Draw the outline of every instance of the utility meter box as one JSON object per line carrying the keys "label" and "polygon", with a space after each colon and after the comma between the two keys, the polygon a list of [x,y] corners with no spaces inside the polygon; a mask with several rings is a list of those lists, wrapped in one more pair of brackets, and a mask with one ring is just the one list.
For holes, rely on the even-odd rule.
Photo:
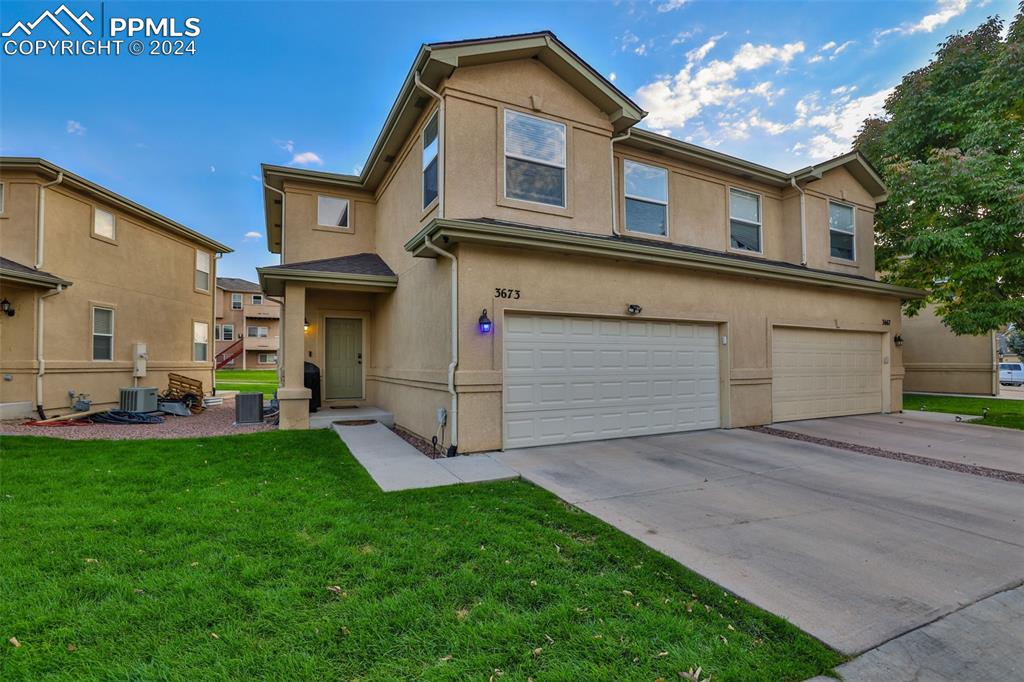
{"label": "utility meter box", "polygon": [[147,364],[148,358],[147,345],[144,343],[135,343],[133,346],[132,359],[133,357],[133,377],[145,377],[147,374]]}

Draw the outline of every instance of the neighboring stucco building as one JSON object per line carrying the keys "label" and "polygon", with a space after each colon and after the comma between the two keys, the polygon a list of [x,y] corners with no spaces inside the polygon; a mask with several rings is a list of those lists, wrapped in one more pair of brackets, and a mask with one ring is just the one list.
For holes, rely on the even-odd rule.
{"label": "neighboring stucco building", "polygon": [[449,410],[444,442],[461,452],[901,409],[902,356],[892,339],[900,330],[900,301],[924,294],[874,279],[873,212],[887,191],[871,166],[856,152],[788,174],[634,127],[646,113],[553,36],[547,33],[423,45],[359,177],[264,165],[264,197],[269,248],[283,264],[259,269],[263,292],[283,299],[281,427],[308,426],[303,360],[319,365],[326,405],[372,404],[394,412],[397,423],[427,438],[436,433],[438,408]]}
{"label": "neighboring stucco building", "polygon": [[280,310],[280,304],[264,295],[259,284],[238,278],[217,278],[215,342],[216,354],[215,361],[217,369],[276,369],[278,361]]}
{"label": "neighboring stucco building", "polygon": [[999,394],[997,336],[995,332],[976,336],[953,334],[935,313],[933,305],[928,305],[913,317],[904,316],[902,322],[903,357],[905,370],[904,389],[909,392],[915,391],[962,394],[995,395]]}
{"label": "neighboring stucco building", "polygon": [[[217,255],[231,249],[92,182],[41,159],[1,157],[0,166],[0,295],[14,316],[0,315],[0,412],[6,418],[28,416],[42,408],[48,416],[70,412],[74,395],[87,394],[95,407],[117,406],[120,388],[134,385],[166,388],[169,371],[203,380],[204,387],[212,388],[214,295]],[[145,344],[145,356],[137,367],[138,344]]]}

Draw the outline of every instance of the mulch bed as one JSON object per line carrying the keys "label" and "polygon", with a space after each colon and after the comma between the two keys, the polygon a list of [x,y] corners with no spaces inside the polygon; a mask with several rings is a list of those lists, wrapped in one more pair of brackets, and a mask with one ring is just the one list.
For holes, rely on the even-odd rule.
{"label": "mulch bed", "polygon": [[435,449],[430,442],[411,432],[397,425],[393,425],[391,430],[411,445],[428,457],[432,459],[438,459],[445,457],[443,449]]}
{"label": "mulch bed", "polygon": [[815,437],[766,426],[745,427],[749,430],[798,441],[807,442],[869,455],[980,476],[1021,484],[1024,484],[1024,474],[975,465],[964,464],[947,460],[925,457],[823,438]]}

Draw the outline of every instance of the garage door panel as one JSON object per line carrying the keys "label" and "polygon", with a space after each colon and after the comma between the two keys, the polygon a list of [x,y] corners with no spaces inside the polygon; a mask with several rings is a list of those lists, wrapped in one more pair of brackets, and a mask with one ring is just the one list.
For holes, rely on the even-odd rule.
{"label": "garage door panel", "polygon": [[775,422],[822,417],[880,412],[882,408],[881,395],[882,384],[881,335],[876,333],[792,328],[776,328],[773,332],[773,418]]}
{"label": "garage door panel", "polygon": [[513,447],[719,427],[718,335],[715,326],[676,323],[578,318],[509,317],[506,323],[505,350],[505,447]]}

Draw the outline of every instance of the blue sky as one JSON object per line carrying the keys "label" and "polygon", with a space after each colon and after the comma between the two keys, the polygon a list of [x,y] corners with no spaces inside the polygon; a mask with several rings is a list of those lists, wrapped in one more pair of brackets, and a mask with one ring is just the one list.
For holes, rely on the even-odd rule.
{"label": "blue sky", "polygon": [[[73,12],[111,16],[201,18],[195,56],[0,56],[0,154],[41,156],[232,246],[236,251],[221,262],[219,275],[255,278],[254,267],[277,262],[265,247],[258,165],[263,161],[352,174],[361,167],[420,43],[549,29],[651,113],[645,127],[787,171],[845,151],[862,118],[878,111],[889,89],[907,72],[924,65],[945,35],[974,27],[989,15],[1013,16],[1014,0],[928,0],[924,2],[748,2],[661,0],[607,3],[567,3],[107,2],[66,2]],[[60,2],[32,3],[5,0],[0,6],[1,30],[59,7]]]}

